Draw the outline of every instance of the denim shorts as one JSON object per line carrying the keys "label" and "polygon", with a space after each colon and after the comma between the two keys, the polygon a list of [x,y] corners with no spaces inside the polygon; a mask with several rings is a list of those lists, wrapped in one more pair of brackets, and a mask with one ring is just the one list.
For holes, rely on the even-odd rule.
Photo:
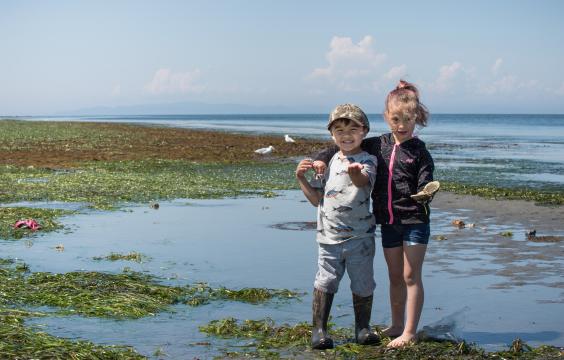
{"label": "denim shorts", "polygon": [[383,248],[391,248],[403,246],[404,241],[408,245],[416,245],[420,244],[424,245],[428,244],[430,235],[430,225],[422,223],[420,224],[409,224],[397,225],[381,224],[381,230],[382,244]]}
{"label": "denim shorts", "polygon": [[336,293],[340,282],[346,269],[351,281],[350,286],[353,293],[359,296],[364,297],[372,295],[376,285],[374,279],[373,263],[375,252],[375,241],[373,236],[357,239],[353,239],[337,244],[326,244],[318,243],[318,269],[314,283],[314,287],[326,293]]}

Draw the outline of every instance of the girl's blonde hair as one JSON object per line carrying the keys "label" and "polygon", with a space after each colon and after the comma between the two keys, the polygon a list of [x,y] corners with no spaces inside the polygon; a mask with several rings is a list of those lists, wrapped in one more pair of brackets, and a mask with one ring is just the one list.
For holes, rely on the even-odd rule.
{"label": "girl's blonde hair", "polygon": [[426,106],[419,101],[419,91],[415,85],[401,79],[395,89],[390,92],[386,98],[384,115],[387,119],[390,112],[390,107],[398,108],[402,111],[410,112],[410,113],[414,112],[416,115],[416,123],[420,126],[426,126],[429,118],[429,112]]}

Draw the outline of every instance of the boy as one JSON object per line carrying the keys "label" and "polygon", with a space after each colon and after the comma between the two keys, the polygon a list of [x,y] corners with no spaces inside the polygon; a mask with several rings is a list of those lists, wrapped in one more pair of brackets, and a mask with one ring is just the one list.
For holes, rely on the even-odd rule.
{"label": "boy", "polygon": [[329,116],[328,129],[339,150],[330,161],[324,174],[317,174],[310,184],[304,174],[313,167],[312,159],[304,159],[297,166],[296,177],[304,194],[311,204],[318,207],[317,230],[317,241],[319,246],[318,267],[314,287],[312,312],[313,316],[312,347],[316,349],[333,349],[333,340],[327,336],[327,323],[334,295],[337,291],[339,283],[346,269],[351,280],[355,318],[355,336],[356,342],[363,345],[376,344],[380,341],[379,337],[371,331],[369,324],[375,283],[373,279],[373,261],[375,250],[374,232],[375,228],[375,221],[370,209],[370,195],[375,181],[377,158],[361,150],[360,145],[369,130],[369,123],[365,114],[357,105],[345,104],[336,107]]}

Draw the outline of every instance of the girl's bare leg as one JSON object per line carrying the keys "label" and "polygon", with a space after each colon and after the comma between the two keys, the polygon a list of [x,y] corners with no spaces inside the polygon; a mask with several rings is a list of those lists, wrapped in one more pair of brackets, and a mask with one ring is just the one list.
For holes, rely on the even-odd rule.
{"label": "girl's bare leg", "polygon": [[384,248],[384,253],[387,264],[390,284],[389,289],[389,293],[391,308],[391,313],[392,323],[389,327],[383,330],[383,332],[386,336],[393,337],[399,336],[403,333],[404,329],[406,298],[406,286],[403,275],[404,263],[403,247],[388,248]]}
{"label": "girl's bare leg", "polygon": [[424,290],[422,280],[422,267],[425,255],[427,245],[412,245],[408,246],[404,244],[403,251],[403,276],[407,290],[407,300],[405,304],[406,316],[405,326],[403,332],[400,336],[389,343],[387,347],[401,347],[415,340],[418,323],[421,315],[424,299]]}

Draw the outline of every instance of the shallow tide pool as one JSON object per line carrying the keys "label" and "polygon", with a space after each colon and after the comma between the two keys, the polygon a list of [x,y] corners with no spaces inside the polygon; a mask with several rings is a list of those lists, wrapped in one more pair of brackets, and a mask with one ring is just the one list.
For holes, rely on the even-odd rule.
{"label": "shallow tide pool", "polygon": [[[311,321],[311,290],[316,269],[317,247],[311,227],[297,225],[315,220],[315,208],[304,201],[300,192],[290,190],[275,198],[246,198],[215,200],[179,200],[161,203],[157,211],[148,205],[130,206],[121,211],[84,213],[63,218],[63,224],[72,231],[38,235],[28,240],[0,241],[2,257],[19,258],[29,264],[31,271],[65,272],[79,270],[121,272],[125,267],[159,276],[166,284],[181,285],[196,282],[207,282],[213,287],[223,286],[235,289],[246,287],[284,288],[307,293],[302,299],[256,305],[224,301],[198,307],[174,306],[172,311],[137,320],[113,320],[65,316],[31,319],[30,323],[43,324],[46,331],[56,336],[87,339],[99,343],[132,345],[145,356],[156,357],[155,352],[163,352],[172,358],[213,357],[234,344],[228,340],[210,338],[197,329],[211,320],[232,316],[239,319],[260,319],[271,316],[278,324]],[[494,219],[485,219],[471,229],[456,229],[450,223],[455,217],[471,223],[478,215],[464,209],[445,211],[435,209],[432,215],[432,238],[440,234],[448,239],[440,241],[431,240],[424,268],[424,277],[426,300],[419,328],[438,336],[455,336],[477,344],[489,350],[503,349],[518,337],[532,345],[548,344],[564,346],[564,285],[561,278],[564,255],[564,246],[561,242],[541,244],[528,242],[523,235],[525,230],[520,224],[497,225]],[[387,272],[378,236],[375,262],[376,288],[372,324],[386,324],[390,321]],[[345,275],[332,309],[333,321],[339,326],[353,326],[354,320],[349,282]],[[149,257],[145,262],[115,261],[96,261],[93,257],[107,255],[111,252],[128,253],[134,250]],[[502,231],[514,231],[513,237],[499,236]],[[62,243],[65,251],[55,249]]]}

